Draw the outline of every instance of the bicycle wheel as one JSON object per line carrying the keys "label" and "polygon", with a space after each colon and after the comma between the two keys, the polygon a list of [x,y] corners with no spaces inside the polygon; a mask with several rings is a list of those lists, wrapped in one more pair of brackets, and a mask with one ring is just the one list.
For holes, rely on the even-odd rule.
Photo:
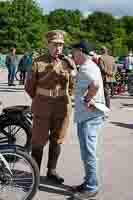
{"label": "bicycle wheel", "polygon": [[[9,170],[1,170],[0,173],[0,199],[5,200],[13,199],[14,200],[31,200],[34,196],[36,193],[38,189],[40,176],[39,174],[39,170],[36,163],[28,154],[17,149],[16,150],[10,149],[8,150],[4,150],[0,151],[0,152],[7,161],[11,172],[9,174]],[[11,156],[11,160],[10,158]]]}
{"label": "bicycle wheel", "polygon": [[[7,136],[8,142],[9,143],[19,145],[23,147],[28,150],[29,150],[31,142],[31,128],[27,126],[25,126],[22,124],[18,123],[14,123],[10,121],[8,121],[2,125],[0,131],[0,140],[3,137]],[[3,132],[1,131],[4,130]]]}

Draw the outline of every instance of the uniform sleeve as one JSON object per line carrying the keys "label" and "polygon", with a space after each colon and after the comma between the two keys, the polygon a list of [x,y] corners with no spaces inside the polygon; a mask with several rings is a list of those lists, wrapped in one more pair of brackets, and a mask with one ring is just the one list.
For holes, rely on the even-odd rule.
{"label": "uniform sleeve", "polygon": [[63,61],[64,65],[68,71],[69,73],[69,91],[68,91],[70,96],[72,96],[74,93],[74,76],[72,74],[73,71],[75,70],[76,66],[73,60],[72,60],[70,57],[67,61],[65,56],[65,61],[64,63]]}
{"label": "uniform sleeve", "polygon": [[69,94],[71,97],[74,93],[74,78],[70,73],[69,80]]}
{"label": "uniform sleeve", "polygon": [[38,69],[37,63],[38,62],[34,61],[32,66],[32,70],[29,72],[28,73],[26,80],[25,86],[25,90],[31,98],[34,98],[36,90],[37,83]]}

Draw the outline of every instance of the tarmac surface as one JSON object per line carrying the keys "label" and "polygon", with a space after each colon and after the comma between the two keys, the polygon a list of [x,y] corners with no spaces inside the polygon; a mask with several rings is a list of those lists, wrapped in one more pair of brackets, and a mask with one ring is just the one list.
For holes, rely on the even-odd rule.
{"label": "tarmac surface", "polygon": [[[104,127],[98,135],[98,145],[97,149],[98,163],[98,172],[99,184],[100,192],[98,200],[133,200],[133,137],[133,98],[127,94],[123,94],[120,96],[116,96],[111,100],[112,104],[112,108],[109,117],[105,123]],[[70,194],[68,191],[68,187],[72,185],[79,184],[82,182],[84,176],[82,163],[80,159],[80,154],[79,145],[76,133],[76,127],[73,121],[73,116],[71,117],[71,123],[65,143],[62,148],[62,154],[59,161],[58,166],[58,172],[65,178],[65,182],[63,186],[55,185],[51,185],[45,181],[47,160],[48,144],[44,149],[44,153],[41,170],[41,180],[40,189],[37,195],[34,200],[40,199],[41,200],[63,200],[70,199]],[[27,94],[24,91],[23,86],[19,86],[17,82],[15,87],[8,87],[7,82],[7,72],[4,70],[0,72],[0,101],[2,101],[1,109],[4,107],[23,104],[30,105],[31,101]]]}

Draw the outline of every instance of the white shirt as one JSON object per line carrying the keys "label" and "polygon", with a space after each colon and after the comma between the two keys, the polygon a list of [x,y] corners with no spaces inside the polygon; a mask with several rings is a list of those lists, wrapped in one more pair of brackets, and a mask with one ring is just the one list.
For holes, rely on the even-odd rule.
{"label": "white shirt", "polygon": [[[83,64],[80,66],[79,71],[76,76],[75,89],[75,109],[74,120],[75,122],[79,122],[94,118],[101,115],[104,115],[104,110],[105,112],[107,108],[105,105],[104,91],[103,86],[103,82],[100,70],[98,66],[92,61],[90,59],[86,59],[88,60]],[[92,81],[96,82],[96,83],[99,87],[99,88],[96,95],[92,100],[96,108],[96,110],[92,112],[87,111],[83,100],[83,97],[88,88]]]}

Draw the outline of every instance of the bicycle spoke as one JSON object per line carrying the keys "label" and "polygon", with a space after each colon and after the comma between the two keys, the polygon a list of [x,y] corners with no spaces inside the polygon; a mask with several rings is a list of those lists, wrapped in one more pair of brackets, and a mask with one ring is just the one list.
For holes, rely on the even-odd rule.
{"label": "bicycle spoke", "polygon": [[6,138],[8,143],[9,140],[10,143],[14,143],[18,145],[20,145],[24,147],[25,147],[25,146],[27,143],[28,137],[27,139],[27,134],[24,128],[23,128],[19,125],[8,125],[8,126],[4,128],[3,133],[3,134],[7,136]]}
{"label": "bicycle spoke", "polygon": [[11,178],[9,176],[9,180],[7,180],[7,183],[3,185],[0,182],[0,200],[8,200],[12,198],[12,199],[17,200],[21,200],[26,198],[32,190],[34,181],[34,177],[32,169],[28,162],[22,157],[18,155],[14,152],[15,153],[8,153],[4,155],[3,153],[4,158],[5,157],[13,174]]}
{"label": "bicycle spoke", "polygon": [[19,128],[18,128],[16,132],[13,134],[15,136],[19,131],[20,129],[21,131],[21,127]]}

